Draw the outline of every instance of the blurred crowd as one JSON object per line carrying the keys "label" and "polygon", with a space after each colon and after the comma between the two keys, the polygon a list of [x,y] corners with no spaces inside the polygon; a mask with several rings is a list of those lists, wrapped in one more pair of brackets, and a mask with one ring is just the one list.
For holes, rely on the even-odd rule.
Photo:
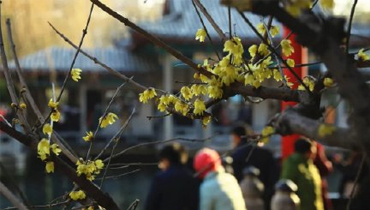
{"label": "blurred crowd", "polygon": [[[264,148],[262,144],[254,138],[253,131],[241,124],[232,128],[230,132],[230,140],[233,146],[231,151],[220,155],[217,151],[210,148],[204,148],[198,151],[192,161],[188,161],[188,154],[184,146],[179,143],[172,143],[163,147],[159,153],[159,167],[161,171],[154,177],[146,199],[145,210],[263,210],[333,210],[333,204],[328,195],[328,184],[326,177],[332,172],[334,167],[343,174],[339,190],[342,199],[352,198],[350,209],[355,210],[366,209],[366,199],[370,198],[368,181],[369,165],[363,161],[361,153],[352,153],[347,158],[339,154],[332,155],[329,160],[326,155],[324,146],[307,138],[300,138],[294,142],[294,153],[282,160],[276,159],[270,150]],[[361,167],[361,173],[357,173]]]}

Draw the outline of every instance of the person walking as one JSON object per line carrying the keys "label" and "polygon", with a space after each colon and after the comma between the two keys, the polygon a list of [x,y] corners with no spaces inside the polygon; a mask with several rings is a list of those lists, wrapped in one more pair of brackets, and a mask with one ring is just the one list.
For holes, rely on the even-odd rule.
{"label": "person walking", "polygon": [[270,210],[270,202],[272,197],[274,193],[274,184],[278,181],[279,177],[279,167],[276,160],[274,158],[272,152],[264,148],[259,145],[248,145],[248,139],[247,135],[250,134],[247,130],[245,126],[235,126],[231,132],[231,139],[234,151],[232,152],[231,156],[233,160],[232,165],[234,175],[240,184],[243,178],[243,170],[248,167],[252,166],[257,168],[260,172],[258,176],[259,180],[264,184],[264,190],[262,196],[264,202],[265,210]]}
{"label": "person walking", "polygon": [[145,203],[145,210],[197,210],[199,205],[199,189],[200,181],[193,177],[192,172],[184,165],[187,161],[188,155],[184,147],[178,143],[174,143],[165,146],[159,153],[159,167],[162,171],[155,176],[152,182],[152,184]]}
{"label": "person walking", "polygon": [[285,160],[282,167],[281,179],[288,179],[293,181],[298,187],[297,194],[301,201],[301,206],[300,210],[324,210],[324,207],[321,192],[321,180],[319,172],[313,161],[315,157],[316,153],[316,145],[310,140],[304,138],[300,138],[295,142],[294,147],[294,153]]}
{"label": "person walking", "polygon": [[194,167],[196,171],[198,176],[203,179],[203,181],[200,187],[200,201],[199,210],[246,210],[245,204],[240,187],[237,181],[233,175],[226,173],[221,163],[220,157],[217,151],[208,148],[204,148],[197,153],[194,159]]}

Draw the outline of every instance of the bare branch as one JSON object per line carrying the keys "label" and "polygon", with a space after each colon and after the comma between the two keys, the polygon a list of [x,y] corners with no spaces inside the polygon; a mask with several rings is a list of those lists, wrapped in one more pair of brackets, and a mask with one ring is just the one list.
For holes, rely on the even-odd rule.
{"label": "bare branch", "polygon": [[347,30],[346,43],[346,53],[348,53],[349,49],[349,43],[351,35],[351,31],[353,19],[355,11],[355,10],[358,0],[354,0],[354,2],[351,9],[350,17],[348,26]]}
{"label": "bare branch", "polygon": [[88,29],[92,14],[94,8],[94,4],[91,4],[90,10],[85,27],[83,30],[82,36],[80,40],[80,42],[77,49],[73,59],[70,66],[69,71],[65,79],[61,88],[61,91],[58,96],[56,100],[57,101],[59,101],[63,93],[67,82],[70,76],[70,74],[74,66],[75,62],[77,58],[83,43],[85,37],[87,33],[87,29]]}
{"label": "bare branch", "polygon": [[[0,20],[0,55],[4,71],[5,78],[8,91],[10,95],[13,104],[14,103],[18,108],[19,106],[19,101],[15,91],[14,84],[8,66],[7,59],[4,47],[4,43],[2,33],[2,25]],[[21,109],[17,108],[16,109],[16,113],[18,117],[22,124],[21,124],[24,129],[25,129],[26,133],[29,133],[31,130],[30,126],[26,118],[25,114]],[[1,4],[2,2],[0,0],[0,18],[1,16]]]}
{"label": "bare branch", "polygon": [[197,72],[198,72],[208,77],[214,76],[211,72],[207,71],[203,68],[200,67],[191,60],[175,49],[171,47],[158,38],[153,35],[149,33],[145,30],[141,28],[126,18],[122,16],[104,4],[98,0],[91,0],[91,3],[92,2],[99,7],[108,14],[121,22],[135,31],[154,44],[162,48],[175,57],[179,60],[186,64]]}
{"label": "bare branch", "polygon": [[129,151],[143,146],[158,144],[165,143],[177,140],[181,141],[194,142],[204,142],[209,140],[213,138],[215,136],[213,136],[206,138],[202,139],[198,139],[180,138],[174,138],[165,140],[161,140],[149,142],[141,143],[127,148],[116,154],[115,154],[108,158],[103,161],[106,162],[109,158],[113,159],[123,155],[124,154]]}
{"label": "bare branch", "polygon": [[18,199],[1,181],[0,183],[0,193],[4,195],[17,209],[22,210],[28,210],[28,208],[21,202]]}
{"label": "bare branch", "polygon": [[[82,49],[80,49],[80,53],[82,54],[93,61],[95,63],[99,65],[105,69],[113,75],[114,75],[123,80],[126,82],[128,82],[136,87],[140,90],[144,90],[148,88],[134,81],[130,78],[119,72],[111,68],[105,64],[101,62],[96,58],[90,55]],[[50,27],[66,42],[72,46],[73,48],[78,49],[78,46],[75,44],[63,34],[59,31],[49,22]]]}
{"label": "bare branch", "polygon": [[[80,188],[86,192],[86,194],[96,201],[99,205],[106,208],[106,209],[119,210],[119,208],[115,202],[113,201],[111,197],[103,192],[92,182],[88,180],[83,176],[77,176],[76,170],[74,169],[61,158],[53,155],[49,157],[54,163],[55,167],[63,173],[79,186]],[[34,139],[29,136],[23,134],[10,127],[5,123],[0,121],[0,130],[3,131],[10,136],[34,150],[37,148],[38,141]]]}
{"label": "bare branch", "polygon": [[[30,92],[26,82],[23,77],[21,68],[16,51],[15,45],[12,37],[11,24],[10,19],[7,19],[6,24],[7,22],[7,27],[9,43],[10,43],[12,51],[16,66],[16,72],[20,81],[22,88],[21,94],[25,94],[27,100],[31,107],[41,124],[45,122],[45,119],[40,110],[36,104]],[[62,150],[62,151],[70,160],[75,162],[77,159],[75,155],[68,149],[69,145],[65,142],[63,142],[54,134],[52,134],[52,138],[53,142],[57,143]]]}
{"label": "bare branch", "polygon": [[[112,139],[107,146],[114,140],[115,140],[115,143],[111,151],[111,153],[109,157],[108,162],[105,169],[100,185],[100,187],[102,187],[104,180],[104,179],[106,175],[111,162],[112,158],[111,158],[114,153],[117,146],[121,137],[121,136],[131,120],[133,115],[134,115],[135,111],[135,109],[133,109],[129,117],[119,131]],[[100,154],[102,154],[101,152]]]}
{"label": "bare branch", "polygon": [[211,16],[207,11],[205,7],[201,4],[199,0],[195,0],[192,2],[194,2],[206,18],[216,31],[223,42],[227,40],[227,38],[220,28]]}
{"label": "bare branch", "polygon": [[211,45],[212,46],[215,53],[218,59],[221,60],[221,58],[217,51],[217,50],[213,42],[211,37],[205,24],[195,4],[194,0],[192,0],[192,3],[195,10],[201,23],[203,27],[206,32],[207,36],[210,41]]}
{"label": "bare branch", "polygon": [[278,133],[282,135],[288,135],[293,133],[303,135],[307,137],[321,142],[326,145],[330,146],[339,147],[347,149],[352,149],[360,147],[355,141],[350,141],[354,136],[353,132],[349,129],[336,127],[334,132],[332,134],[321,137],[318,131],[321,124],[318,120],[314,120],[303,116],[292,108],[286,110],[282,113],[275,117],[272,121],[272,125],[276,128]]}
{"label": "bare branch", "polygon": [[11,27],[11,23],[10,19],[7,19],[6,22],[7,25],[8,39],[11,46],[12,52],[16,67],[16,72],[17,74],[22,87],[22,93],[24,93],[29,104],[30,104],[33,111],[38,118],[41,123],[44,121],[44,118],[38,107],[35,102],[30,92],[26,82],[23,77],[21,68],[16,51],[16,48],[13,40]]}

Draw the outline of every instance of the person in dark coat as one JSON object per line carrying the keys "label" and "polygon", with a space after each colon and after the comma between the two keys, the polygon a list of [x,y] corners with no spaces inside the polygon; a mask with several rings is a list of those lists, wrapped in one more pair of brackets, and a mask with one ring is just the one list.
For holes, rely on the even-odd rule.
{"label": "person in dark coat", "polygon": [[184,165],[187,161],[187,153],[182,145],[176,143],[167,145],[160,151],[159,156],[160,160],[159,163],[159,167],[162,171],[155,176],[152,182],[152,184],[145,203],[145,210],[197,210],[199,205],[199,189],[200,181],[193,177],[192,172]]}
{"label": "person in dark coat", "polygon": [[243,178],[243,171],[246,167],[253,166],[259,169],[260,173],[258,177],[265,187],[264,191],[262,196],[264,201],[264,205],[266,210],[270,209],[270,202],[272,197],[274,193],[274,184],[278,181],[279,177],[279,168],[277,162],[274,158],[272,152],[266,149],[254,144],[252,145],[248,145],[248,139],[247,137],[248,133],[245,126],[237,126],[232,129],[231,134],[231,138],[234,150],[231,156],[233,160],[232,164],[233,170],[234,175],[239,183]]}

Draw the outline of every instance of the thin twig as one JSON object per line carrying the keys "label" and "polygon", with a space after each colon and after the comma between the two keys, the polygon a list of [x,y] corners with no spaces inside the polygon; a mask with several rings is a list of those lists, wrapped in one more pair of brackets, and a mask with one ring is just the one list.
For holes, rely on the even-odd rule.
{"label": "thin twig", "polygon": [[135,201],[131,203],[131,205],[126,209],[129,210],[136,210],[136,209],[139,204],[140,200],[139,199],[135,199]]}
{"label": "thin twig", "polygon": [[[274,46],[272,37],[269,31],[271,27],[273,18],[271,15],[269,18],[268,25],[267,25],[263,22],[265,29],[266,30],[265,34],[269,40],[271,44],[272,47],[276,49]],[[287,82],[285,76],[284,78],[283,70],[280,64],[280,61],[277,56],[274,56],[275,60],[277,64],[277,66],[281,75],[282,75],[282,79],[285,86],[287,86]]]}
{"label": "thin twig", "polygon": [[[130,174],[135,173],[140,171],[140,169],[136,169],[119,175],[106,176],[105,179],[116,179],[120,177],[125,176]],[[96,180],[100,180],[103,178],[96,178],[98,179],[94,179]]]}
{"label": "thin twig", "polygon": [[98,0],[91,0],[91,3],[92,2],[99,7],[108,14],[121,22],[135,31],[154,44],[162,48],[175,57],[179,60],[186,64],[197,72],[198,72],[208,77],[215,76],[210,72],[205,70],[204,68],[200,67],[196,64],[190,59],[185,56],[177,50],[173,48],[161,40],[157,37],[149,33],[145,30],[135,24],[128,19],[122,16]]}
{"label": "thin twig", "polygon": [[211,15],[207,12],[206,8],[201,4],[199,0],[194,0],[194,2],[198,7],[203,14],[207,19],[212,26],[218,34],[220,38],[221,38],[223,42],[227,40],[227,38],[224,33],[220,28],[215,22]]}
{"label": "thin twig", "polygon": [[122,132],[126,129],[128,125],[131,120],[131,119],[135,112],[135,109],[133,109],[129,117],[121,127],[119,131],[113,136],[107,144],[101,151],[94,159],[95,160],[99,159],[101,155],[105,154],[104,153],[108,148],[113,141],[114,140],[118,138],[119,140],[121,133],[122,135]]}
{"label": "thin twig", "polygon": [[346,210],[350,210],[350,206],[351,206],[354,195],[355,194],[358,183],[359,178],[365,164],[366,158],[366,154],[364,154],[361,161],[360,166],[357,172],[356,177],[354,181],[354,185],[352,189],[350,194],[350,198],[347,204]]}
{"label": "thin twig", "polygon": [[132,113],[126,121],[124,125],[122,126],[120,130],[114,138],[112,138],[112,140],[114,139],[115,141],[115,143],[113,147],[107,164],[105,170],[100,184],[100,188],[102,187],[105,177],[109,168],[111,162],[111,158],[113,154],[114,153],[116,148],[123,133],[125,129],[131,120],[131,119],[135,112],[135,109],[133,109]]}
{"label": "thin twig", "polygon": [[129,168],[131,166],[154,166],[158,165],[158,162],[150,163],[142,163],[138,162],[140,163],[118,163],[112,164],[111,162],[109,169],[112,170],[119,170]]}
{"label": "thin twig", "polygon": [[70,66],[68,73],[64,81],[59,95],[58,96],[56,101],[58,102],[60,99],[63,93],[67,82],[70,76],[70,74],[73,68],[79,53],[83,43],[85,37],[87,33],[87,29],[88,29],[91,18],[93,12],[94,6],[94,4],[91,4],[91,5],[87,21],[85,27],[82,32],[82,36],[80,40],[80,42],[77,49],[73,59]]}
{"label": "thin twig", "polygon": [[265,40],[262,36],[256,29],[246,16],[242,12],[238,11],[241,16],[243,19],[250,27],[261,40],[267,45],[268,49],[274,53],[283,63],[294,76],[297,80],[305,89],[309,94],[312,94],[310,90],[306,84],[304,84],[302,80],[292,68],[287,63],[285,59],[283,59],[281,55],[272,47],[271,46],[266,39]]}
{"label": "thin twig", "polygon": [[[148,88],[134,81],[130,78],[119,72],[113,69],[100,61],[96,58],[92,56],[82,49],[80,49],[80,53],[82,54],[91,60],[95,63],[99,65],[105,69],[110,73],[125,81],[126,82],[128,82],[136,87],[141,90],[144,90]],[[66,42],[73,47],[73,48],[78,49],[78,46],[75,44],[63,34],[58,30],[49,22],[48,22],[51,28]]]}
{"label": "thin twig", "polygon": [[28,103],[30,104],[33,111],[38,118],[41,124],[44,120],[44,118],[41,112],[35,102],[35,101],[30,92],[26,82],[24,79],[23,75],[22,77],[22,72],[18,57],[16,51],[16,49],[12,34],[11,26],[11,22],[10,19],[7,19],[6,22],[7,25],[8,39],[11,46],[11,49],[13,54],[13,58],[15,62],[16,67],[15,69],[22,87],[22,92],[24,92]]}
{"label": "thin twig", "polygon": [[[106,115],[114,100],[118,94],[122,87],[123,87],[128,83],[126,82],[125,82],[118,87],[117,88],[109,103],[106,108],[102,116],[101,115],[101,119],[103,119]],[[90,155],[91,150],[93,146],[93,141],[91,141],[90,144],[89,148],[86,155],[86,160],[88,160]],[[98,133],[100,126],[103,120],[101,120],[100,120],[95,131],[93,136],[96,137]]]}
{"label": "thin twig", "polygon": [[[108,158],[111,158],[116,158],[133,149],[135,149],[143,146],[152,145],[156,144],[165,143],[177,140],[181,141],[194,142],[204,142],[209,140],[213,138],[215,136],[213,136],[202,139],[198,139],[184,138],[175,138],[164,140],[160,140],[156,141],[148,142],[141,143],[127,148],[116,154]],[[105,162],[109,159],[107,158],[103,161]]]}
{"label": "thin twig", "polygon": [[228,19],[229,33],[229,39],[233,38],[232,37],[232,27],[231,12],[231,8],[229,4],[228,9]]}
{"label": "thin twig", "polygon": [[[42,208],[47,208],[49,209],[53,207],[57,207],[65,204],[69,201],[61,201],[63,202],[51,203],[53,204],[37,205],[32,205],[31,208],[39,209]],[[9,207],[2,209],[3,210],[15,210],[19,208],[16,207]]]}
{"label": "thin twig", "polygon": [[[46,120],[45,119],[40,110],[36,104],[35,101],[30,92],[26,82],[22,74],[22,70],[19,61],[16,51],[15,43],[14,43],[12,34],[10,18],[9,20],[8,18],[6,22],[7,26],[8,35],[9,43],[10,43],[13,55],[16,66],[16,72],[17,74],[22,87],[22,91],[21,92],[23,97],[23,93],[24,93],[29,104],[30,104],[33,111],[37,117],[40,122],[40,124],[44,122]],[[76,159],[77,161],[76,155],[71,148],[62,138],[58,138],[58,135],[54,136],[55,132],[54,131],[51,137],[53,141],[53,142],[57,143],[62,150],[62,153],[66,155],[70,160],[74,162]]]}
{"label": "thin twig", "polygon": [[0,183],[0,193],[12,203],[17,209],[22,210],[28,210],[28,208],[20,201],[18,199],[1,181]]}
{"label": "thin twig", "polygon": [[[0,20],[0,55],[3,67],[3,71],[5,76],[6,84],[9,94],[13,103],[17,106],[19,106],[19,101],[15,91],[14,84],[8,66],[7,59],[4,47],[4,43],[2,33],[2,25]],[[26,132],[28,134],[31,130],[30,126],[26,118],[25,114],[21,109],[17,108],[16,113],[20,121],[23,128]],[[1,10],[1,4],[2,2],[0,0],[0,17],[2,17]]]}
{"label": "thin twig", "polygon": [[215,53],[219,60],[221,60],[221,58],[216,49],[215,45],[212,40],[212,39],[204,22],[198,10],[196,4],[195,6],[194,0],[192,0],[192,3],[195,10],[202,25],[206,33],[207,37],[210,41],[211,45],[213,48]]}
{"label": "thin twig", "polygon": [[1,114],[0,113],[0,117],[9,127],[13,127],[12,126],[5,117]]}
{"label": "thin twig", "polygon": [[13,186],[15,190],[18,194],[22,200],[25,205],[30,209],[31,209],[30,204],[27,198],[14,179],[7,171],[2,162],[0,162],[0,166],[1,174],[6,176],[9,181],[12,186]]}
{"label": "thin twig", "polygon": [[350,17],[348,26],[347,31],[346,48],[346,52],[348,55],[349,47],[350,36],[352,24],[355,11],[355,10],[358,0],[354,0],[354,2],[351,9]]}

